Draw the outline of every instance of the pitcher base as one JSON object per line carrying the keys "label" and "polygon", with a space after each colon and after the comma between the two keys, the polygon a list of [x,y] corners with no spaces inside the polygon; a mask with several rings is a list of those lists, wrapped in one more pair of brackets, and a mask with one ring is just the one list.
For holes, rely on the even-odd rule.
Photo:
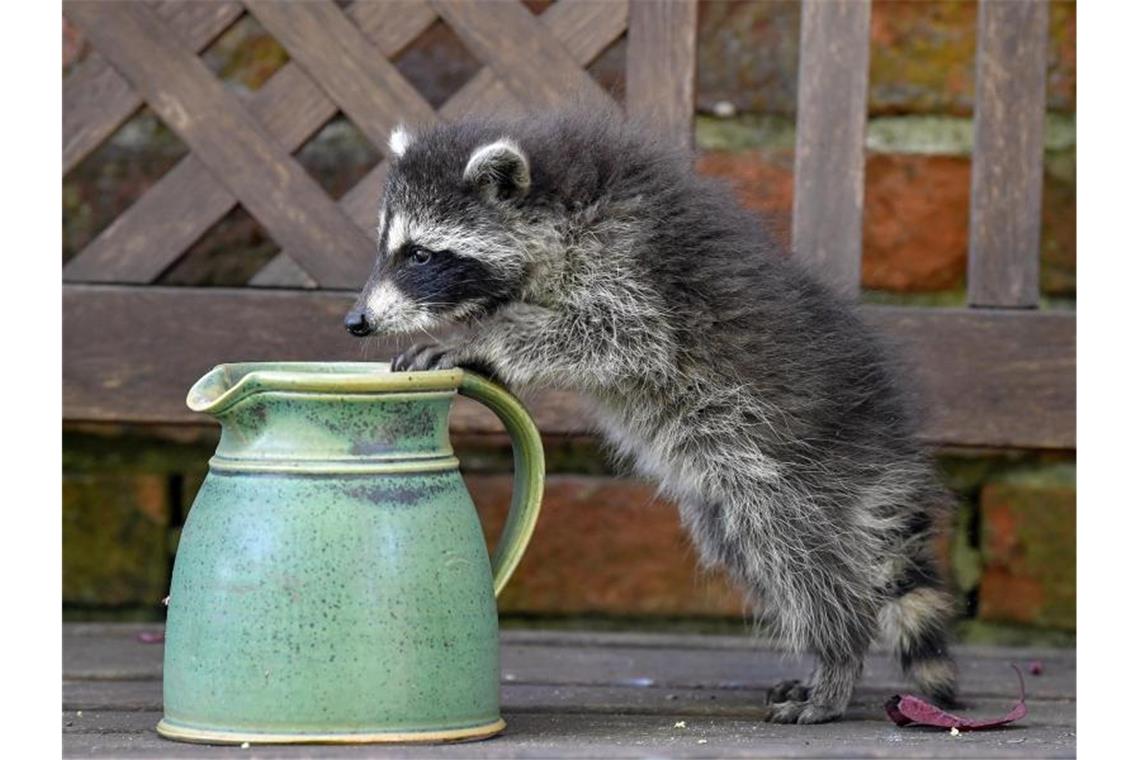
{"label": "pitcher base", "polygon": [[391,743],[446,743],[482,740],[495,735],[505,729],[505,722],[501,718],[491,723],[463,728],[431,731],[336,733],[246,733],[183,727],[162,719],[157,726],[158,733],[165,738],[177,741],[205,744],[364,744]]}

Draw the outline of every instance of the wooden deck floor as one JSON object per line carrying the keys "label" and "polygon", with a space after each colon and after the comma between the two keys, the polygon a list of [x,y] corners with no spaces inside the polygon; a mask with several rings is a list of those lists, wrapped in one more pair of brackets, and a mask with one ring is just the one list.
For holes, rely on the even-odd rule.
{"label": "wooden deck floor", "polygon": [[885,655],[872,655],[847,721],[819,726],[786,726],[764,723],[764,691],[779,679],[806,675],[807,665],[733,637],[507,631],[503,635],[503,714],[509,726],[503,735],[485,742],[449,746],[357,747],[209,747],[172,743],[159,738],[153,729],[161,714],[161,644],[140,643],[138,632],[159,630],[155,626],[76,624],[64,627],[63,752],[66,757],[454,757],[1073,757],[1076,743],[1075,654],[1072,650],[973,648],[959,649],[964,697],[974,705],[969,713],[1003,714],[1013,702],[1017,682],[1006,662],[1042,662],[1043,674],[1027,677],[1030,716],[1016,725],[998,730],[957,735],[937,729],[897,728],[886,719],[881,706],[887,696],[907,689]]}

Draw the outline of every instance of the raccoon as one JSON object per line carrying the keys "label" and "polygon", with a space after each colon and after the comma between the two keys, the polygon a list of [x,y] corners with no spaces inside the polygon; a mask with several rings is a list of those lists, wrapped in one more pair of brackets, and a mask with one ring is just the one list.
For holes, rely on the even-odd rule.
{"label": "raccoon", "polygon": [[353,335],[413,333],[457,325],[467,329],[457,338],[414,346],[393,359],[396,372],[465,367],[491,375],[513,389],[553,388],[576,391],[591,405],[598,428],[615,452],[676,502],[703,564],[725,568],[754,606],[758,619],[789,648],[813,654],[818,663],[810,680],[781,682],[768,693],[770,721],[815,724],[843,716],[874,637],[881,634],[921,689],[944,704],[955,700],[956,668],[947,648],[947,627],[954,613],[931,546],[935,527],[950,501],[917,437],[917,415],[901,374],[853,307],[783,251],[759,218],[741,209],[728,188],[693,173],[690,156],[667,147],[647,129],[610,117],[559,114],[504,120],[469,120],[391,134],[389,172],[379,216],[379,258],[345,323]]}

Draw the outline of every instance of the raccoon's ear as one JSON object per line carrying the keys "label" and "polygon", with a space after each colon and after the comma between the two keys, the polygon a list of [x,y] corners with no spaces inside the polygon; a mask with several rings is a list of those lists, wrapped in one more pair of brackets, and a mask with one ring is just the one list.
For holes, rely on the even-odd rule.
{"label": "raccoon's ear", "polygon": [[527,158],[514,141],[504,138],[492,143],[482,146],[473,151],[464,171],[464,180],[473,184],[493,200],[503,200],[522,197],[528,191],[531,181],[530,168]]}
{"label": "raccoon's ear", "polygon": [[388,146],[391,157],[396,158],[402,157],[407,148],[412,143],[413,137],[404,125],[400,124],[390,134]]}

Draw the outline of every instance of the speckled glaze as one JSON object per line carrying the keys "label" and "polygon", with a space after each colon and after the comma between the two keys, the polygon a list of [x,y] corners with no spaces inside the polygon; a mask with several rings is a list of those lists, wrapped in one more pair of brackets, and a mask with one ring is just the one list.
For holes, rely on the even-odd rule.
{"label": "speckled glaze", "polygon": [[[218,417],[223,436],[183,529],[174,569],[167,620],[164,677],[165,715],[157,730],[168,738],[217,743],[435,741],[481,738],[500,731],[498,633],[495,597],[515,567],[534,527],[542,489],[542,451],[537,432],[518,402],[497,386],[464,372],[389,373],[385,364],[250,364],[218,366],[193,387],[189,405]],[[481,400],[501,417],[516,447],[516,481],[511,513],[493,558],[488,557],[477,515],[460,475],[447,436],[447,414],[457,391]]]}

